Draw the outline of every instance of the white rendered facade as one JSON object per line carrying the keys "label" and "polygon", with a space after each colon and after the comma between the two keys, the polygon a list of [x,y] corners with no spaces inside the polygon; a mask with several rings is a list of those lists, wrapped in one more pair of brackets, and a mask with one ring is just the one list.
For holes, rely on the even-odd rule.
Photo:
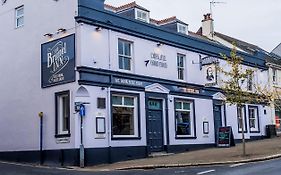
{"label": "white rendered facade", "polygon": [[[200,58],[209,55],[163,43],[159,44],[158,41],[132,35],[109,28],[93,24],[77,23],[74,18],[78,15],[78,1],[16,1],[7,1],[0,9],[1,32],[0,51],[0,56],[2,63],[0,111],[0,138],[5,141],[0,143],[0,152],[39,151],[39,120],[38,113],[43,111],[43,147],[44,151],[69,150],[77,151],[80,144],[80,116],[75,111],[75,102],[87,102],[83,131],[84,145],[90,156],[100,155],[102,160],[89,160],[90,164],[109,162],[108,153],[112,156],[112,161],[118,160],[118,155],[131,149],[132,151],[124,155],[123,159],[130,157],[142,157],[152,152],[148,147],[150,146],[148,122],[149,112],[157,112],[161,121],[160,129],[162,142],[160,151],[172,152],[198,148],[216,144],[216,134],[214,114],[214,101],[223,101],[223,97],[218,93],[207,94],[208,89],[204,87],[206,83],[205,66],[201,71],[198,63]],[[74,82],[43,88],[41,87],[40,64],[40,45],[69,35],[75,33],[75,64],[76,78]],[[135,98],[134,105],[128,106],[135,109],[132,123],[134,131],[130,131],[128,138],[120,133],[115,134],[113,116],[114,102],[112,102],[114,96],[131,97]],[[247,127],[246,140],[255,137],[261,137],[265,135],[265,125],[273,123],[268,113],[270,107],[254,104],[245,104],[246,129]],[[55,137],[56,117],[55,94],[64,91],[69,91],[70,97],[70,129],[70,135],[66,137]],[[234,139],[241,139],[241,134],[238,130],[237,107],[221,104],[220,109],[220,126],[232,126]],[[118,45],[120,40],[130,42],[130,70],[120,69]],[[257,109],[257,128],[256,132],[250,132],[249,109],[252,105]],[[19,7],[24,7],[24,21],[21,27],[15,28],[15,10]],[[267,83],[266,71],[258,69],[255,74],[254,83]],[[177,58],[178,54],[184,55],[183,68],[183,80],[178,77],[178,67]],[[157,110],[148,110],[149,100],[156,100],[160,105]],[[177,118],[177,114],[184,115],[188,122],[181,122],[187,126],[180,126]],[[176,106],[176,102],[185,102],[190,105],[181,111]],[[99,108],[97,98],[105,98],[105,108]],[[178,132],[180,127],[188,129],[185,134]],[[99,118],[104,119],[105,125],[97,124]],[[55,33],[59,28],[68,29],[62,33]],[[53,34],[50,38],[43,35],[48,33]],[[225,64],[225,60],[219,60],[220,64]],[[98,132],[101,126],[104,132]],[[219,74],[217,79],[224,78]],[[142,153],[136,153],[139,149]]]}

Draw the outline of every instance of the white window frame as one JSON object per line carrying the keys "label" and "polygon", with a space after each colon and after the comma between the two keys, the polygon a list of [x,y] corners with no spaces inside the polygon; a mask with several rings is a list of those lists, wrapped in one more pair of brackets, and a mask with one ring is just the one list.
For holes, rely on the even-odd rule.
{"label": "white window frame", "polygon": [[[134,42],[130,41],[120,38],[118,38],[117,50],[118,54],[118,69],[124,71],[128,72],[132,72],[133,68],[132,65],[133,67],[133,43]],[[125,43],[131,44],[130,45],[130,55],[126,55],[119,53],[119,42],[122,42],[123,49],[123,53],[125,53],[125,45],[124,47]],[[123,62],[123,68],[120,68],[119,61],[120,57],[127,58],[130,60],[130,69],[124,69],[125,67],[124,60],[123,61],[122,64]]]}
{"label": "white window frame", "polygon": [[[119,107],[134,108],[134,134],[132,135],[114,135],[112,128],[112,136],[113,139],[124,138],[129,138],[127,139],[134,138],[138,138],[139,136],[139,118],[138,113],[139,107],[138,96],[130,95],[126,95],[116,93],[112,93],[111,98],[113,98],[113,96],[121,97],[122,99],[122,103],[121,105],[113,104],[113,101],[111,105],[112,117],[112,127],[113,129],[113,107]],[[124,99],[125,97],[132,98],[134,98],[134,104],[133,106],[127,105],[124,104]]]}
{"label": "white window frame", "polygon": [[273,84],[277,84],[278,80],[277,69],[276,68],[272,68],[272,80]]}
{"label": "white window frame", "polygon": [[[70,134],[70,95],[69,91],[65,91],[63,92],[59,92],[55,94],[56,102],[56,135],[58,136],[62,135],[66,135]],[[63,130],[64,126],[64,119],[65,115],[67,115],[68,120],[66,124],[67,126],[68,124],[68,130]],[[63,104],[63,98],[64,98],[66,97],[68,98],[67,102],[69,102],[66,104]],[[63,110],[63,108],[66,105],[67,108],[66,112],[67,110],[67,114],[64,114],[65,110]]]}
{"label": "white window frame", "polygon": [[[175,108],[174,112],[175,110],[175,134],[176,138],[181,139],[181,138],[185,138],[196,137],[195,134],[195,130],[194,132],[195,126],[195,119],[194,108],[193,104],[194,106],[194,101],[192,100],[179,99],[175,99],[174,102]],[[176,112],[189,112],[190,114],[190,134],[188,135],[177,135],[177,123]],[[188,110],[183,108],[183,104],[185,103],[189,103],[190,107],[190,109]],[[177,109],[176,107],[176,103],[181,103],[181,109]]]}
{"label": "white window frame", "polygon": [[[187,34],[188,30],[188,26],[180,23],[177,23],[177,32],[184,34]],[[183,31],[183,29],[184,29],[184,30]]]}
{"label": "white window frame", "polygon": [[[136,8],[135,11],[135,19],[148,23],[149,23],[149,12],[142,10]],[[139,15],[140,13],[140,17]],[[145,17],[144,15],[145,13]]]}
{"label": "white window frame", "polygon": [[[256,106],[248,106],[248,110],[249,124],[249,129],[251,133],[255,132],[259,132],[259,118],[258,107]],[[255,122],[255,127],[251,127],[251,120],[254,120]],[[253,113],[249,112],[252,110],[253,110]],[[251,116],[251,114],[254,114],[254,116]]]}
{"label": "white window frame", "polygon": [[[24,25],[24,6],[22,6],[24,5],[20,6],[16,8],[15,9],[15,27],[18,28],[25,26]],[[23,23],[20,25],[18,21],[20,20],[18,19],[23,19]],[[19,15],[18,12],[21,10],[23,10],[23,13]]]}
{"label": "white window frame", "polygon": [[[186,74],[185,76],[186,72],[186,55],[178,53],[177,56],[177,76],[178,80],[186,80]],[[179,59],[182,59],[183,64],[182,67],[179,65]],[[182,77],[180,77],[180,70],[182,70]]]}

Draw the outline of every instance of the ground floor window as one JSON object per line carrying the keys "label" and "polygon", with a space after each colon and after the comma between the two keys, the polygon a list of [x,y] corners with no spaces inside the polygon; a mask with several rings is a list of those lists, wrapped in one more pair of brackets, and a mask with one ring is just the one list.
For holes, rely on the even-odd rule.
{"label": "ground floor window", "polygon": [[175,99],[175,123],[176,133],[176,137],[180,138],[183,137],[191,137],[195,136],[194,129],[195,122],[194,120],[193,101],[189,101],[181,100],[177,99],[176,101]]}
{"label": "ground floor window", "polygon": [[247,127],[246,114],[246,110],[245,106],[239,106],[237,107],[237,111],[238,127],[238,132],[242,132],[242,119],[244,123],[244,132],[247,132],[247,128],[246,125]]}
{"label": "ground floor window", "polygon": [[249,106],[248,108],[249,122],[249,126],[250,132],[259,132],[259,122],[258,107],[256,106]]}
{"label": "ground floor window", "polygon": [[277,131],[279,131],[280,133],[281,129],[281,125],[280,127],[281,123],[281,103],[278,107],[276,104],[275,109],[275,113],[276,127]]}
{"label": "ground floor window", "polygon": [[56,115],[56,134],[57,136],[64,135],[69,135],[70,133],[70,98],[69,91],[65,91],[63,92],[59,92],[55,94]]}
{"label": "ground floor window", "polygon": [[130,95],[112,94],[112,134],[113,138],[126,138],[137,137],[139,136],[138,125],[138,96]]}

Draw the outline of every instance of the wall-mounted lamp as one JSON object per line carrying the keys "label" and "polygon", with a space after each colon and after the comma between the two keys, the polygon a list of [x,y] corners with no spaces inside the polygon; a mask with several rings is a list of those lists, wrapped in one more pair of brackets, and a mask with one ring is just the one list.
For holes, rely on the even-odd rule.
{"label": "wall-mounted lamp", "polygon": [[159,47],[163,45],[162,43],[158,42],[157,45],[157,47]]}
{"label": "wall-mounted lamp", "polygon": [[52,33],[47,33],[43,35],[43,36],[51,38],[53,35]]}
{"label": "wall-mounted lamp", "polygon": [[102,30],[102,29],[100,26],[96,27],[95,31],[96,30],[98,32]]}
{"label": "wall-mounted lamp", "polygon": [[66,31],[66,29],[64,28],[59,28],[57,31],[57,33],[65,33]]}

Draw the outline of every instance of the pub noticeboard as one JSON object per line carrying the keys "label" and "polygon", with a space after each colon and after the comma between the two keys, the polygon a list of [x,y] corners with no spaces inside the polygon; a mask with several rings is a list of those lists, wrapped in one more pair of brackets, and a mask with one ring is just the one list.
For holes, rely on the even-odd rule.
{"label": "pub noticeboard", "polygon": [[41,85],[43,88],[76,81],[75,80],[75,35],[73,34],[65,37],[61,38],[45,43],[41,45]]}
{"label": "pub noticeboard", "polygon": [[232,128],[229,126],[225,127],[219,127],[218,130],[217,146],[218,147],[229,147],[233,145],[234,141],[232,132]]}

